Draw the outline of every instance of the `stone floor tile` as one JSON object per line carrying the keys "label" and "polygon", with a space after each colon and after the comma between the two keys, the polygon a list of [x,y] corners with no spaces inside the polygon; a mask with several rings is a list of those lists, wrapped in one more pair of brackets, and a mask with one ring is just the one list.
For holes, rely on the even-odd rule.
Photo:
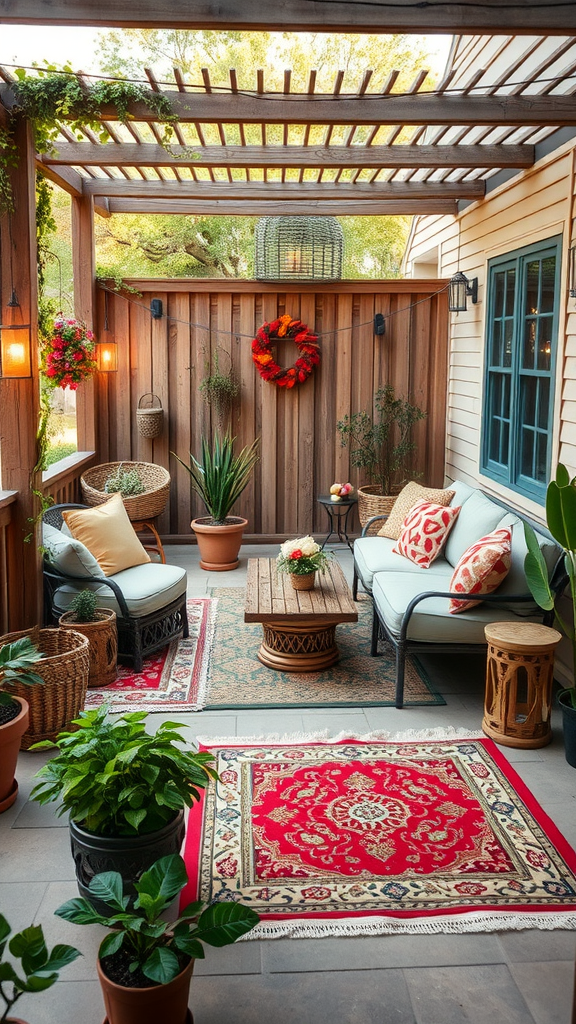
{"label": "stone floor tile", "polygon": [[96,963],[99,946],[107,932],[107,928],[97,925],[87,925],[79,926],[55,916],[55,910],[68,900],[79,898],[78,888],[75,881],[53,882],[48,885],[34,919],[34,924],[41,924],[49,945],[60,943],[69,944],[80,950],[82,956],[66,968],[65,980],[69,982],[82,981],[97,981]]}
{"label": "stone floor tile", "polygon": [[195,1024],[301,1024],[326,1024],[332,1020],[337,1024],[416,1024],[402,972],[389,970],[364,973],[360,981],[353,973],[337,972],[248,976],[230,976],[219,979],[204,977],[193,977],[189,1004],[193,1012]]}
{"label": "stone floor tile", "polygon": [[71,856],[68,830],[60,828],[39,828],[26,830],[12,829],[0,832],[0,879],[5,882],[63,881],[75,878],[73,861]]}
{"label": "stone floor tile", "polygon": [[549,961],[541,963],[516,963],[510,965],[510,971],[528,1006],[536,1024],[566,1024],[570,1021],[574,988],[574,963],[567,961],[554,962]]}
{"label": "stone floor tile", "polygon": [[34,923],[35,916],[45,893],[48,885],[45,881],[31,882],[26,881],[20,882],[5,882],[2,875],[2,880],[0,884],[0,912],[6,917],[14,932],[19,931]]}
{"label": "stone floor tile", "polygon": [[213,948],[205,946],[205,959],[196,961],[194,968],[194,978],[201,976],[261,974],[262,970],[262,947],[272,944],[254,940],[255,941],[243,941],[221,948]]}
{"label": "stone floor tile", "polygon": [[498,964],[488,966],[478,965],[467,967],[452,966],[407,970],[404,973],[418,1024],[493,1024],[503,1022],[507,1024],[534,1024],[534,1020],[515,982],[506,966]]}
{"label": "stone floor tile", "polygon": [[63,969],[60,982],[44,992],[31,995],[25,994],[17,1004],[15,1010],[19,1016],[36,1024],[102,1024],[105,1017],[105,1009],[100,986],[97,981],[65,981],[66,973],[71,971],[71,966]]}
{"label": "stone floor tile", "polygon": [[545,931],[536,929],[506,932],[499,935],[499,939],[508,963],[562,960],[574,961],[576,957],[576,935],[574,931],[560,929],[553,931]]}
{"label": "stone floor tile", "polygon": [[302,714],[304,731],[312,733],[324,729],[328,729],[331,736],[335,736],[344,731],[355,736],[362,736],[370,731],[366,716],[362,708],[345,708],[337,712],[333,709],[319,709],[315,711],[307,710]]}
{"label": "stone floor tile", "polygon": [[493,964],[505,960],[497,936],[492,934],[436,935],[407,935],[367,936],[293,940],[283,939],[262,943],[263,970],[272,973],[289,973],[310,970],[312,965],[315,971],[362,971],[387,968],[429,967],[441,965]]}
{"label": "stone floor tile", "polygon": [[61,803],[50,803],[42,805],[33,800],[28,800],[24,805],[11,825],[12,829],[45,828],[68,828],[68,814],[57,817],[57,810]]}
{"label": "stone floor tile", "polygon": [[265,737],[274,735],[289,736],[301,734],[305,731],[302,715],[296,711],[281,711],[277,714],[271,711],[237,711],[237,736],[242,737]]}

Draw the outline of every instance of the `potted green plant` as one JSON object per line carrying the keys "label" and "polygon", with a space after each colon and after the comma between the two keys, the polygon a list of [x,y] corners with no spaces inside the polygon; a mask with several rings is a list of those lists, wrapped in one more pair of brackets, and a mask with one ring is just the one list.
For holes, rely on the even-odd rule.
{"label": "potted green plant", "polygon": [[213,356],[213,364],[211,369],[209,361],[206,365],[206,375],[199,384],[199,390],[207,404],[214,409],[219,428],[222,429],[226,420],[229,416],[234,401],[240,393],[240,384],[232,368],[226,373],[220,371],[218,351],[216,350]]}
{"label": "potted green plant", "polygon": [[204,436],[201,443],[201,458],[199,462],[190,452],[188,465],[174,453],[176,460],[189,472],[192,487],[204,504],[209,515],[192,520],[191,526],[196,535],[201,557],[200,567],[208,571],[225,571],[237,568],[239,563],[238,556],[243,532],[247,524],[247,519],[230,515],[230,511],[248,484],[251,474],[258,459],[259,438],[234,455],[234,438],[227,432],[222,436],[216,432],[212,446]]}
{"label": "potted green plant", "polygon": [[30,670],[32,665],[41,659],[41,655],[28,637],[24,637],[14,642],[6,644],[0,648],[0,813],[8,809],[16,801],[18,788],[15,771],[21,740],[28,727],[29,717],[29,704],[23,697],[8,692],[2,688],[4,684],[14,681],[27,685],[42,684],[42,678]]}
{"label": "potted green plant", "polygon": [[336,424],[341,436],[341,447],[350,447],[350,460],[354,467],[366,470],[369,482],[358,488],[358,510],[360,522],[363,527],[371,516],[389,513],[395,500],[394,490],[404,481],[409,468],[410,457],[416,446],[411,437],[413,424],[426,417],[426,412],[403,397],[395,395],[394,385],[387,383],[374,393],[374,416],[365,411],[346,416]]}
{"label": "potted green plant", "polygon": [[[177,730],[178,723],[162,722],[154,735],[145,731],[146,712],[132,712],[117,718],[110,715],[104,704],[97,708],[80,714],[75,731],[60,733],[56,741],[59,751],[36,775],[38,781],[30,796],[42,804],[52,801],[62,801],[57,814],[69,813],[71,844],[80,894],[86,896],[92,877],[106,867],[112,866],[121,874],[128,886],[161,855],[179,851],[184,837],[184,806],[190,807],[201,797],[199,792],[216,773],[210,764],[214,757],[209,753],[195,751]],[[36,749],[50,745],[37,743]]]}
{"label": "potted green plant", "polygon": [[89,644],[89,668],[88,687],[105,687],[116,680],[118,642],[117,637],[116,612],[112,609],[98,607],[98,598],[95,592],[88,589],[81,590],[71,603],[69,611],[59,617],[59,627],[66,629],[73,629],[87,637]]}
{"label": "potted green plant", "polygon": [[[8,1016],[14,1006],[24,994],[44,991],[53,986],[58,979],[60,970],[82,954],[72,946],[58,944],[50,952],[47,947],[41,925],[31,926],[11,936],[12,929],[4,916],[0,913],[0,996],[4,1003],[4,1009],[0,1017],[0,1022],[11,1022],[11,1024],[25,1024],[25,1022]],[[14,959],[21,962],[21,974],[15,967],[6,957],[6,946]]]}
{"label": "potted green plant", "polygon": [[546,611],[553,611],[561,629],[570,640],[572,651],[572,662],[573,684],[560,692],[558,698],[562,711],[566,759],[571,766],[576,767],[576,477],[571,479],[565,466],[558,463],[555,480],[549,482],[546,497],[546,516],[548,528],[553,538],[564,550],[564,561],[569,583],[569,589],[572,606],[572,623],[568,622],[559,614],[549,582],[549,572],[534,531],[528,523],[523,524],[528,551],[525,560],[525,572],[528,585],[537,604]]}
{"label": "potted green plant", "polygon": [[281,547],[276,563],[278,571],[288,573],[293,590],[312,590],[314,586],[316,570],[324,574],[328,561],[328,557],[311,535],[286,542]]}
{"label": "potted green plant", "polygon": [[[161,917],[188,882],[184,860],[174,853],[155,862],[135,884],[135,896],[125,896],[121,877],[116,871],[97,874],[91,881],[87,898],[70,900],[55,911],[58,916],[77,924],[104,924],[113,930],[101,942],[97,966],[109,1024],[182,1024],[193,1021],[188,1008],[188,995],[194,959],[204,957],[202,942],[218,948],[229,944],[252,929],[259,920],[258,914],[251,908],[236,902],[216,902],[204,908],[198,901],[184,907],[176,921],[168,922]],[[94,906],[94,899],[107,907],[108,915],[102,916]]]}

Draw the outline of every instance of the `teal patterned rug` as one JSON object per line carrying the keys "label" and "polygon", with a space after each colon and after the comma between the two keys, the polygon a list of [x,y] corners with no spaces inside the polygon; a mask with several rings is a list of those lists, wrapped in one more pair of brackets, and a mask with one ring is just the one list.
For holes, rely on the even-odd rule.
{"label": "teal patterned rug", "polygon": [[[359,618],[357,623],[342,623],[337,628],[336,636],[341,658],[337,665],[318,673],[286,673],[267,668],[258,661],[257,653],[262,641],[262,626],[258,623],[245,623],[243,619],[244,593],[243,588],[215,588],[211,595],[217,599],[216,624],[210,661],[206,709],[263,709],[285,707],[341,707],[394,706],[394,656],[391,650],[384,649],[384,653],[375,658],[370,656],[372,616],[372,603],[366,595],[361,595],[358,604]],[[420,664],[414,659],[409,659],[406,668],[405,705],[442,705],[447,703],[433,687]]]}

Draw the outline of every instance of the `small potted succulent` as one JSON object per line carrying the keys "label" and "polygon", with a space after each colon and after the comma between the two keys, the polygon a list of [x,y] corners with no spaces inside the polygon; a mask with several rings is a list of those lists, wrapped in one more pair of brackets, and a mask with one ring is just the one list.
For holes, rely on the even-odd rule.
{"label": "small potted succulent", "polygon": [[89,668],[88,687],[105,687],[116,680],[118,641],[117,637],[116,614],[115,610],[98,607],[98,597],[91,589],[81,590],[71,603],[69,611],[59,617],[59,627],[74,630],[86,636],[89,642]]}
{"label": "small potted succulent", "polygon": [[296,590],[310,590],[314,588],[316,570],[324,574],[328,561],[328,557],[322,550],[319,544],[309,535],[295,540],[289,540],[282,544],[276,563],[278,571],[288,573],[292,587]]}
{"label": "small potted succulent", "polygon": [[[53,986],[58,979],[60,970],[71,963],[81,955],[80,951],[71,946],[60,944],[48,951],[41,925],[33,925],[16,934],[11,935],[11,928],[5,917],[0,913],[0,997],[4,1003],[4,1009],[0,1016],[0,1022],[15,1024],[26,1024],[21,1020],[8,1016],[14,1006],[24,994],[44,991]],[[20,974],[13,963],[6,958],[6,947],[13,958],[21,962]]]}
{"label": "small potted succulent", "polygon": [[[104,704],[95,709],[83,712],[75,722],[76,731],[59,733],[56,742],[60,752],[40,769],[31,797],[42,804],[52,801],[62,801],[57,814],[69,813],[71,844],[80,894],[87,897],[90,880],[104,865],[116,867],[128,886],[160,856],[179,851],[184,837],[184,806],[190,807],[201,797],[199,792],[216,773],[211,766],[213,754],[195,751],[179,732],[177,723],[164,721],[153,735],[145,731],[146,712],[133,712],[113,718]],[[50,744],[37,744],[36,750]]]}
{"label": "small potted succulent", "polygon": [[6,644],[0,648],[0,813],[8,809],[17,800],[18,786],[15,776],[16,765],[22,737],[28,728],[29,716],[29,705],[23,697],[8,692],[2,688],[4,684],[14,681],[28,685],[43,684],[42,678],[31,670],[31,666],[43,657],[28,637],[24,637],[14,642]]}
{"label": "small potted succulent", "polygon": [[[259,921],[258,913],[238,902],[217,902],[205,907],[196,901],[181,909],[178,920],[170,922],[161,917],[188,882],[185,864],[179,855],[173,854],[157,860],[135,883],[133,897],[125,895],[121,876],[115,872],[101,873],[92,878],[86,898],[70,900],[55,911],[58,916],[76,924],[102,924],[113,930],[101,942],[97,967],[109,1024],[191,1024],[192,1017],[188,1009],[189,988],[195,959],[204,957],[203,942],[218,948],[231,943],[253,928]],[[106,916],[98,912],[94,901],[107,908]]]}

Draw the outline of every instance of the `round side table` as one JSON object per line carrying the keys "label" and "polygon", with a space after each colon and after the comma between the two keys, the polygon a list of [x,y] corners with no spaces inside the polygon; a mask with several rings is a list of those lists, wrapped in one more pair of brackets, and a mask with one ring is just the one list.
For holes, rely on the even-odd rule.
{"label": "round side table", "polygon": [[557,630],[536,623],[496,622],[485,626],[485,634],[488,645],[484,717],[482,723],[482,730],[498,743],[506,746],[530,749],[547,745],[552,737],[550,725],[554,651],[562,636]]}
{"label": "round side table", "polygon": [[351,550],[353,550],[352,543],[349,538],[348,533],[348,523],[350,514],[352,510],[357,503],[357,497],[344,497],[337,501],[332,501],[331,495],[322,495],[317,500],[326,510],[328,516],[330,531],[326,537],[322,544],[322,550],[334,534],[340,543],[346,543]]}

